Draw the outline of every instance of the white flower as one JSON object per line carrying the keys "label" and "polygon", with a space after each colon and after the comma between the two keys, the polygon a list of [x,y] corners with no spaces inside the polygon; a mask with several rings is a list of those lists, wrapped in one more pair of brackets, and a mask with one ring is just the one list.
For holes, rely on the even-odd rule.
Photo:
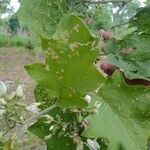
{"label": "white flower", "polygon": [[6,113],[6,110],[2,109],[0,109],[0,116],[1,116]]}
{"label": "white flower", "polygon": [[100,146],[98,142],[95,140],[87,139],[87,145],[90,150],[100,150]]}
{"label": "white flower", "polygon": [[7,104],[5,100],[2,98],[0,98],[0,104],[5,105]]}
{"label": "white flower", "polygon": [[91,100],[91,96],[89,95],[86,95],[84,98],[89,104]]}
{"label": "white flower", "polygon": [[1,81],[0,82],[0,96],[4,95],[4,93],[5,95],[7,91],[7,87],[5,83]]}
{"label": "white flower", "polygon": [[21,85],[19,85],[16,90],[16,94],[18,97],[22,97],[24,95],[23,90],[23,86]]}
{"label": "white flower", "polygon": [[37,107],[41,104],[39,103],[32,103],[32,104],[26,107],[26,110],[30,112],[35,113],[35,114],[39,112],[41,110]]}

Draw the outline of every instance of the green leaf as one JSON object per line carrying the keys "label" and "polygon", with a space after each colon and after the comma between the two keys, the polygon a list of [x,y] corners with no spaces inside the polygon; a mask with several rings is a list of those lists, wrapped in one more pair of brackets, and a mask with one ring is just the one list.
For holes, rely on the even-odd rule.
{"label": "green leaf", "polygon": [[55,99],[51,97],[55,94],[50,92],[52,91],[45,88],[43,88],[43,86],[39,84],[39,85],[36,86],[34,90],[34,93],[36,101],[37,102],[42,104],[38,107],[43,110],[47,108],[53,104],[54,104],[55,100]]}
{"label": "green leaf", "polygon": [[[70,44],[73,43],[77,43],[86,44],[90,41],[91,43],[93,40],[93,45],[94,47],[96,43],[94,43],[99,41],[96,41],[96,37],[92,36],[88,28],[86,26],[85,28],[85,23],[74,15],[73,14],[71,15],[65,15],[65,16],[62,21],[61,20],[57,27],[56,33],[54,34],[54,38],[58,39],[66,43],[66,42]],[[97,40],[99,40],[98,38]],[[80,33],[82,34],[79,34]]]}
{"label": "green leaf", "polygon": [[58,92],[57,92],[59,88],[59,82],[54,78],[56,77],[53,77],[49,71],[45,69],[45,65],[43,64],[31,64],[33,65],[25,66],[26,71],[32,76],[32,77],[36,82],[46,88],[51,90],[51,94],[52,96],[55,95],[55,98],[58,94]]}
{"label": "green leaf", "polygon": [[129,24],[130,30],[132,26],[134,29],[136,26],[136,30],[132,33],[126,36],[121,40],[114,40],[114,39],[107,44],[107,50],[109,62],[117,66],[118,68],[123,70],[126,77],[126,78],[133,79],[144,79],[150,81],[150,43],[149,45],[150,37],[150,7],[148,6],[147,6],[143,8],[130,20]]}
{"label": "green leaf", "polygon": [[126,78],[131,79],[144,79],[149,81],[150,79],[149,80],[150,75],[150,71],[149,67],[150,61],[143,62],[137,61],[128,60],[124,59],[120,56],[119,55],[109,54],[108,56],[109,62],[110,62],[114,65],[123,70],[124,74],[125,74]]}
{"label": "green leaf", "polygon": [[21,20],[24,21],[25,25],[27,25],[34,36],[38,34],[42,34],[49,35],[53,34],[56,28],[56,26],[62,17],[66,10],[66,0],[54,0],[56,1],[50,0],[44,0],[46,1],[40,0],[32,0],[34,1],[26,0],[22,0],[20,1],[21,5],[18,14]]}
{"label": "green leaf", "polygon": [[[59,134],[57,131],[55,135],[52,135],[52,137],[48,139],[44,138],[49,135],[53,133],[49,130],[52,124],[50,124],[46,123],[46,119],[42,118],[40,119],[33,125],[29,128],[29,131],[33,133],[33,134],[37,136],[45,142],[47,146],[47,150],[75,150],[76,148],[76,146],[72,139],[67,137],[67,136],[63,135],[59,136],[58,134]],[[60,108],[55,108],[54,110],[49,113],[49,115],[55,118],[57,116],[55,115],[62,117],[63,114],[63,119],[66,121],[67,121],[71,120],[73,116],[72,115],[68,113],[64,114],[62,112]]]}
{"label": "green leaf", "polygon": [[121,74],[117,71],[105,84],[100,90],[98,94],[93,96],[93,101],[101,101],[102,103],[99,109],[98,115],[91,115],[90,127],[82,134],[89,138],[99,138],[103,137],[108,139],[109,141],[108,149],[111,150],[146,150],[147,148],[148,133],[150,129],[150,89],[140,86],[134,87],[126,85]]}
{"label": "green leaf", "polygon": [[[89,31],[83,22],[77,16],[70,14],[72,15],[66,15],[62,20],[58,26],[58,31],[57,29],[55,36],[48,39],[46,38],[41,38],[42,40],[43,51],[45,55],[45,65],[36,64],[25,67],[27,71],[37,83],[41,85],[45,88],[49,90],[50,93],[52,93],[51,97],[54,98],[54,97],[58,99],[58,103],[65,107],[83,107],[88,106],[86,102],[83,98],[84,95],[98,88],[105,80],[105,79],[99,72],[94,65],[94,62],[97,57],[99,53],[99,49],[97,48],[98,44],[98,39],[93,36]],[[65,34],[64,41],[61,37]],[[63,27],[67,24],[66,28]]]}
{"label": "green leaf", "polygon": [[145,7],[138,12],[134,17],[134,18],[131,19],[130,24],[131,27],[135,27],[135,26],[137,27],[137,31],[139,32],[143,32],[147,34],[150,34],[150,6],[147,6]]}
{"label": "green leaf", "polygon": [[147,0],[146,2],[147,6],[150,6],[150,0]]}
{"label": "green leaf", "polygon": [[126,78],[133,79],[141,79],[150,80],[150,44],[149,46],[150,35],[134,33],[127,36],[122,40],[118,41],[111,41],[109,42],[107,47],[108,49],[108,58],[109,62],[113,64],[124,71]]}
{"label": "green leaf", "polygon": [[[146,34],[135,34],[131,35],[130,37],[130,35],[124,40],[129,42],[126,42],[129,44],[127,45],[126,43],[126,47],[127,46],[134,49],[134,50],[127,54],[125,58],[125,59],[133,61],[136,61],[138,65],[140,63],[145,63],[146,66],[147,64],[147,69],[150,67],[148,67],[150,64],[150,45],[149,43],[150,39],[150,35]],[[150,72],[149,75],[150,77]],[[142,67],[144,67],[143,65]]]}

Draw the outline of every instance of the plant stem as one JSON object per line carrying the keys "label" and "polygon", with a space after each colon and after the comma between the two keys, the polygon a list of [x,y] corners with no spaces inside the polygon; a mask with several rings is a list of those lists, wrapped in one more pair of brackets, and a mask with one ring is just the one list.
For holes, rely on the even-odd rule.
{"label": "plant stem", "polygon": [[53,106],[47,108],[47,109],[44,110],[32,117],[25,121],[27,122],[23,123],[23,127],[24,126],[28,125],[32,123],[42,116],[42,115],[46,114],[50,111],[57,107],[57,105],[53,104],[55,105],[51,105]]}
{"label": "plant stem", "polygon": [[39,118],[45,114],[46,114],[51,111],[58,106],[54,104],[55,105],[51,105],[53,106],[47,108],[47,109],[44,110],[32,117],[25,121],[26,122],[21,125],[17,127],[16,132],[16,137],[19,139],[21,139],[23,135],[27,130],[29,126],[30,126]]}

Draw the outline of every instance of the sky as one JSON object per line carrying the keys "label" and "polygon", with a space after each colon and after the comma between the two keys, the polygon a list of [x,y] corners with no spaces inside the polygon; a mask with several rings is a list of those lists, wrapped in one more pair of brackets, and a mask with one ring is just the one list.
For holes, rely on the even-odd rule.
{"label": "sky", "polygon": [[[20,4],[18,1],[19,0],[11,0],[10,5],[10,7],[13,7],[15,13],[16,11],[17,13],[18,8],[19,10]],[[3,14],[1,17],[1,18],[5,18],[10,15],[7,13]]]}
{"label": "sky", "polygon": [[[13,6],[16,11],[19,9],[20,5],[18,1],[19,0],[11,0],[11,6]],[[141,2],[142,3],[146,1],[147,0],[140,0]]]}
{"label": "sky", "polygon": [[[17,1],[19,0],[11,0],[11,6],[13,7],[15,12],[19,9],[20,5],[21,4]],[[143,5],[146,0],[139,0],[141,1],[141,5]]]}
{"label": "sky", "polygon": [[[17,12],[18,8],[19,10],[20,4],[18,1],[19,0],[11,0],[11,1],[10,5],[14,8],[14,12]],[[141,2],[141,6],[144,6],[144,2],[147,0],[140,0]],[[8,14],[4,14],[0,17],[4,18],[8,16]]]}

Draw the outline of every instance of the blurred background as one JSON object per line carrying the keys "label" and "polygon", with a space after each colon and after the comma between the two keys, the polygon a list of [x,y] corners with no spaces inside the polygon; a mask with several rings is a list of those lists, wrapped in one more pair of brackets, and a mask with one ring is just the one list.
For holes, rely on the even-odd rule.
{"label": "blurred background", "polygon": [[[43,62],[44,60],[42,53],[39,35],[43,35],[49,37],[55,32],[55,27],[62,17],[62,15],[69,11],[70,12],[78,13],[78,14],[84,21],[89,27],[93,33],[99,36],[98,33],[101,29],[112,33],[116,38],[121,39],[126,35],[131,32],[128,28],[127,22],[135,15],[139,8],[145,5],[146,0],[122,0],[122,2],[115,2],[115,0],[112,0],[112,2],[108,2],[98,3],[98,0],[95,0],[94,4],[92,0],[88,3],[84,3],[80,0],[66,0],[66,5],[59,3],[52,4],[54,3],[54,1],[48,0],[43,1],[39,0],[19,0],[0,0],[0,81],[2,81],[6,84],[8,89],[8,93],[12,93],[20,83],[23,86],[26,97],[24,101],[26,105],[34,104],[34,97],[33,92],[35,84],[31,78],[27,74],[24,68],[25,65],[37,62]],[[23,150],[35,149],[37,150],[43,149],[43,145],[35,138],[35,143],[33,146],[34,137],[31,135],[25,135],[27,140],[24,141],[24,145]],[[113,29],[114,25],[116,27],[121,24],[123,25],[118,28]],[[48,2],[52,3],[50,6]],[[59,6],[60,10],[57,10]],[[28,144],[25,143],[28,142]]]}

